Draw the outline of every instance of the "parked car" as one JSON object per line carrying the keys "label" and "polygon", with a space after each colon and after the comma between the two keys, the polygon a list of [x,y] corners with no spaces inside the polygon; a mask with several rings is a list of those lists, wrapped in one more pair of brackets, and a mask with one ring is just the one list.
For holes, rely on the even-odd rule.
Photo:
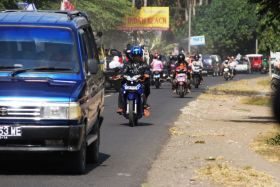
{"label": "parked car", "polygon": [[249,61],[245,59],[240,59],[242,60],[236,61],[236,65],[235,70],[237,73],[250,73],[251,71],[251,67]]}
{"label": "parked car", "polygon": [[202,56],[203,68],[202,73],[206,75],[211,75],[215,76],[222,75],[222,70],[223,72],[221,65],[222,67],[222,63],[221,58],[219,55],[204,55]]}
{"label": "parked car", "polygon": [[0,83],[1,87],[0,94],[0,152],[61,152],[66,158],[67,165],[74,173],[83,174],[86,170],[86,162],[95,163],[99,161],[100,128],[102,121],[102,114],[104,106],[104,78],[99,66],[99,60],[97,48],[89,19],[84,13],[77,11],[70,12],[54,11],[2,11],[0,15]]}

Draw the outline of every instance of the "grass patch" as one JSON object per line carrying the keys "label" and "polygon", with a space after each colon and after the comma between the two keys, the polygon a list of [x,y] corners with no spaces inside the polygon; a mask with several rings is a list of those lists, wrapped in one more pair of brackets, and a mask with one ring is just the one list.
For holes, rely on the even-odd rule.
{"label": "grass patch", "polygon": [[255,139],[251,144],[250,146],[252,150],[261,155],[265,157],[264,158],[272,162],[280,162],[280,129],[275,127],[270,131],[263,134],[258,135]]}
{"label": "grass patch", "polygon": [[275,146],[278,146],[276,145],[280,146],[280,134],[277,134],[276,136],[267,140],[267,144]]}
{"label": "grass patch", "polygon": [[220,164],[215,163],[215,164],[208,165],[198,170],[198,173],[201,178],[205,179],[205,178],[219,184],[226,186],[239,187],[239,186],[246,187],[253,187],[251,186],[260,187],[276,187],[277,185],[273,177],[270,176],[263,172],[258,171],[249,166],[247,166],[243,168],[237,168],[224,163]]}
{"label": "grass patch", "polygon": [[240,95],[244,95],[248,96],[255,95],[259,95],[260,93],[264,94],[268,94],[271,92],[270,85],[270,81],[267,77],[263,77],[261,78],[249,79],[245,80],[235,81],[233,82],[231,81],[224,84],[212,87],[207,91],[207,93],[218,94],[223,94]]}
{"label": "grass patch", "polygon": [[242,99],[242,103],[245,104],[251,105],[266,106],[272,106],[272,102],[271,97],[265,96],[255,96],[253,97],[249,97]]}
{"label": "grass patch", "polygon": [[269,79],[264,79],[266,80],[261,80],[256,83],[261,86],[265,86],[269,87],[271,83],[271,80]]}

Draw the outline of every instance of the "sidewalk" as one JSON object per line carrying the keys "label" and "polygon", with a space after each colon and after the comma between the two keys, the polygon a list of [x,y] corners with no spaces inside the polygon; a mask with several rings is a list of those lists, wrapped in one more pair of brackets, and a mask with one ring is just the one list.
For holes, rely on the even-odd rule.
{"label": "sidewalk", "polygon": [[[199,187],[236,186],[265,186],[269,187],[276,186],[280,186],[280,163],[274,163],[270,162],[263,157],[252,150],[251,146],[256,138],[262,133],[273,129],[274,125],[274,121],[271,115],[270,107],[242,104],[250,98],[244,96],[241,92],[253,93],[259,95],[259,91],[268,93],[267,84],[261,84],[266,80],[255,79],[249,80],[245,83],[232,82],[215,88],[215,93],[212,88],[208,93],[203,94],[197,99],[181,110],[182,114],[170,130],[170,139],[156,159],[148,173],[147,186],[156,187],[160,186],[165,187],[195,186]],[[245,90],[239,85],[254,85],[255,92],[249,89]],[[240,89],[240,92],[235,92],[234,88]],[[218,88],[221,95],[216,94]],[[232,91],[227,91],[229,87]]]}

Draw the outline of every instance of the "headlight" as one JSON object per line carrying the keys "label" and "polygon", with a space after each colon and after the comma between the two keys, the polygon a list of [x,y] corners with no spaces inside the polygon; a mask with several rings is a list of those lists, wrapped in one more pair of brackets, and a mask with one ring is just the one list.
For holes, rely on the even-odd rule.
{"label": "headlight", "polygon": [[42,118],[44,119],[48,119],[67,120],[71,120],[80,119],[81,115],[81,110],[80,106],[76,103],[62,104],[56,104],[52,103],[54,104],[46,104],[43,108]]}

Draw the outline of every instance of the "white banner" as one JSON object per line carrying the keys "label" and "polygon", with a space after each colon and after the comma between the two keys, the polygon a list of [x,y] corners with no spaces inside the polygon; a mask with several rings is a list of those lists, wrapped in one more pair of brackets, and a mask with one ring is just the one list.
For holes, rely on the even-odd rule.
{"label": "white banner", "polygon": [[205,36],[204,35],[202,36],[195,36],[191,37],[190,41],[190,45],[193,46],[198,46],[205,45]]}

